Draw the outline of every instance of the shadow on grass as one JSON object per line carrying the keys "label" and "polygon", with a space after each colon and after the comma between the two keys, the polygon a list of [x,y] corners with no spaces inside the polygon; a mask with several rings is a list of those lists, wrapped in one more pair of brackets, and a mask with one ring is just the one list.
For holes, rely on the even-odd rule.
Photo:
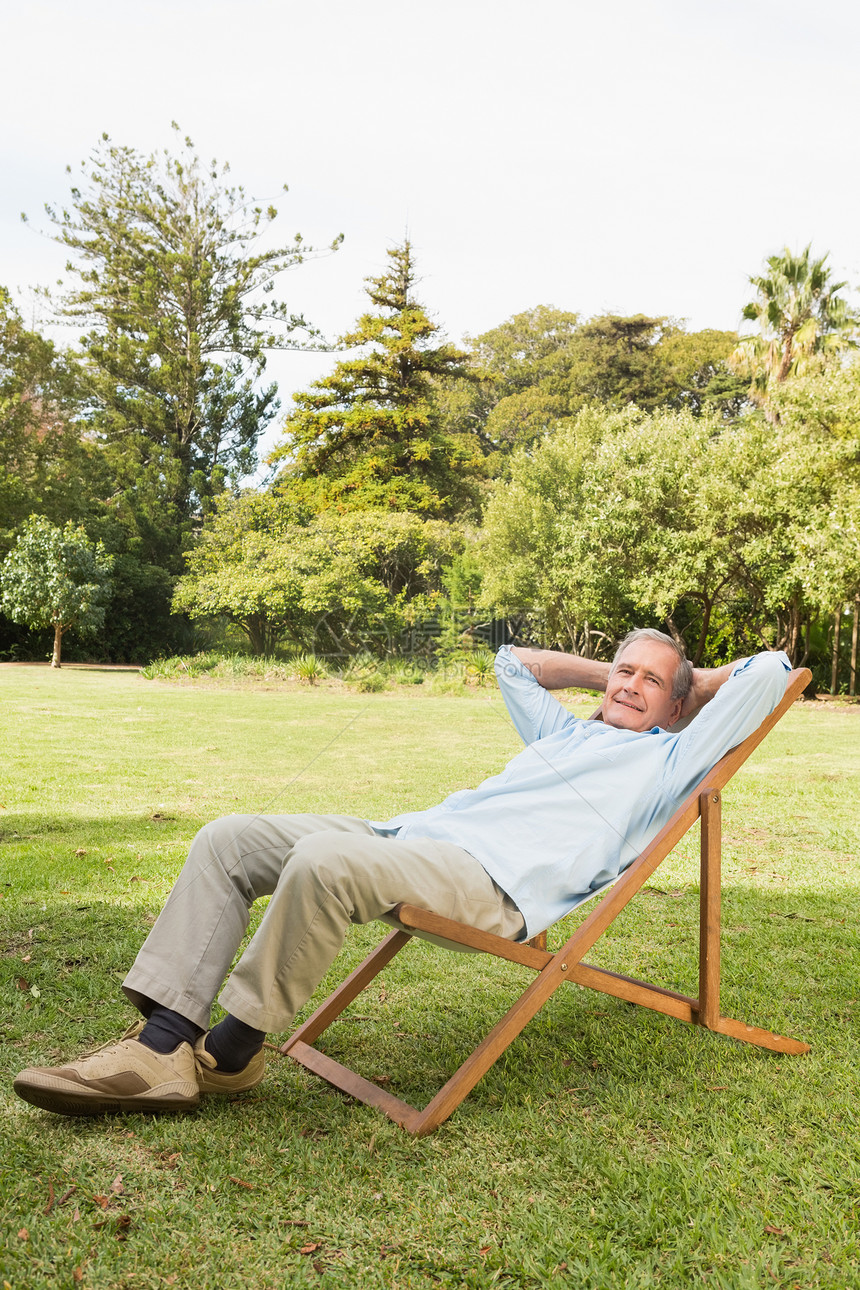
{"label": "shadow on grass", "polygon": [[119,847],[192,836],[206,821],[197,816],[166,807],[162,810],[110,814],[104,813],[96,816],[76,815],[67,812],[47,813],[41,810],[5,812],[0,820],[0,844],[13,845],[50,838],[53,842],[65,835],[76,844],[83,834],[94,846]]}
{"label": "shadow on grass", "polygon": [[[5,1068],[15,1069],[60,1047],[67,1053],[114,1037],[132,1018],[119,986],[151,924],[156,907],[141,886],[110,873],[115,890],[96,896],[91,882],[72,893],[52,891],[0,903],[0,985],[6,1002],[3,1039],[17,1051]],[[453,954],[414,939],[323,1038],[320,1047],[415,1105],[423,1107],[534,977],[530,970],[482,956]],[[724,892],[723,1013],[829,1049],[849,1024],[856,1035],[857,947],[855,924],[830,896],[794,894],[727,887]],[[577,986],[558,990],[469,1097],[474,1112],[533,1098],[536,1088],[553,1097],[578,1080],[593,1088],[605,1081],[672,1081],[691,1062],[735,1065],[739,1071],[785,1059]],[[697,891],[690,889],[668,903],[646,889],[638,906],[628,909],[587,957],[592,963],[692,995],[697,993]],[[381,924],[353,929],[342,952],[302,1016],[319,1003],[386,933]],[[578,921],[573,915],[552,932],[551,945],[559,946]],[[297,1077],[289,1059],[272,1058]]]}
{"label": "shadow on grass", "polygon": [[[480,956],[452,954],[416,940],[408,945],[317,1043],[322,1050],[420,1108],[428,1101],[534,978],[529,970]],[[581,1080],[589,1088],[619,1081],[674,1082],[680,1070],[729,1063],[741,1071],[800,1061],[719,1036],[660,1014],[574,985],[557,991],[470,1095],[472,1106],[488,1109],[516,1098],[528,1103],[537,1095],[552,1097]],[[856,1021],[856,935],[830,899],[804,901],[805,912],[798,916],[782,893],[764,894],[726,888],[722,991],[723,1013],[753,1025],[806,1040],[825,1050],[839,1047],[841,1025]],[[586,955],[587,961],[694,997],[697,993],[698,951],[698,893],[690,892],[685,912],[672,903],[672,926],[654,927],[650,910],[627,911],[616,923],[609,938]],[[308,1011],[360,961],[361,954],[350,954],[348,964],[335,966]],[[560,946],[573,929],[572,925],[554,929],[550,948]],[[365,930],[368,949],[379,939]]]}

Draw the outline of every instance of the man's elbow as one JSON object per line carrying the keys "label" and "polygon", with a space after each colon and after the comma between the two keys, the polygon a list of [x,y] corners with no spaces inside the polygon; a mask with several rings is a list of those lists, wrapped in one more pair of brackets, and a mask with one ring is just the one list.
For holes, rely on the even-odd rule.
{"label": "man's elbow", "polygon": [[753,665],[757,684],[763,702],[768,704],[768,711],[772,711],[782,699],[787,686],[791,669],[790,661],[783,651],[765,651],[748,661]]}

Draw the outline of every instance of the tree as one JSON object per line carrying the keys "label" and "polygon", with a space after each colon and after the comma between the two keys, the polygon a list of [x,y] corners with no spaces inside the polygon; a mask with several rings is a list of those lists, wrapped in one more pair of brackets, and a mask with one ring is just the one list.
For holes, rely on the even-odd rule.
{"label": "tree", "polygon": [[583,578],[572,572],[564,554],[567,537],[583,495],[585,471],[601,440],[620,432],[643,418],[637,409],[609,410],[593,405],[531,449],[521,448],[512,455],[508,477],[495,483],[485,509],[483,535],[478,551],[483,573],[483,601],[507,616],[535,613],[542,621],[542,642],[589,655],[592,651],[592,628],[615,637],[623,635],[635,607],[620,581],[611,574],[611,558],[597,567],[599,585],[583,569]]}
{"label": "tree", "polygon": [[646,410],[663,406],[689,409],[695,416],[712,409],[728,420],[737,415],[746,398],[746,384],[727,370],[725,359],[738,342],[735,334],[711,330],[689,333],[671,319],[637,315],[629,317],[606,315],[583,321],[577,314],[542,305],[516,315],[476,339],[469,339],[475,381],[451,384],[439,394],[449,428],[477,434],[492,474],[505,469],[506,456],[515,448],[537,442],[567,423],[590,402],[621,409],[631,402]]}
{"label": "tree", "polygon": [[63,298],[62,309],[69,318],[92,325],[81,342],[93,425],[116,473],[115,502],[131,529],[138,529],[149,559],[178,569],[179,550],[193,514],[232,477],[252,470],[257,439],[277,408],[274,385],[257,387],[270,348],[301,348],[297,333],[314,334],[305,321],[272,296],[277,276],[318,253],[297,234],[291,245],[262,251],[257,243],[278,212],[255,204],[225,180],[230,167],[201,164],[189,139],[178,157],[166,151],[147,157],[104,136],[88,161],[82,164],[84,184],[71,190],[71,210],[47,208],[59,241],[72,253],[67,268],[79,281]]}
{"label": "tree", "polygon": [[0,556],[10,548],[16,528],[32,513],[40,511],[55,521],[84,517],[91,507],[93,452],[75,421],[75,375],[72,365],[57,354],[54,345],[37,332],[27,329],[8,292],[0,286]]}
{"label": "tree", "polygon": [[514,447],[537,440],[569,413],[567,353],[579,322],[579,315],[542,305],[516,315],[479,337],[465,337],[470,350],[470,372],[468,378],[442,381],[436,395],[450,433],[477,437],[491,472]]}
{"label": "tree", "polygon": [[333,508],[314,516],[274,494],[247,492],[235,498],[223,496],[205,523],[197,545],[186,555],[187,573],[178,581],[173,606],[195,618],[222,617],[242,628],[256,654],[269,654],[284,638],[302,649],[341,654],[365,645],[385,650],[404,628],[407,609],[422,604],[441,588],[441,568],[461,542],[455,530],[443,521],[423,519],[414,514],[367,509],[343,514]]}
{"label": "tree", "polygon": [[678,329],[670,319],[639,314],[627,317],[605,315],[591,319],[578,329],[571,358],[570,380],[582,403],[593,401],[617,407],[632,403],[647,410],[665,401],[662,365],[659,360],[660,343]]}
{"label": "tree", "polygon": [[673,409],[687,409],[696,416],[714,414],[726,421],[737,420],[748,401],[748,382],[733,373],[727,362],[737,345],[737,333],[707,329],[691,333],[678,329],[663,340],[658,350],[663,373],[664,391],[660,404]]}
{"label": "tree", "polygon": [[69,522],[61,530],[42,516],[32,516],[22,528],[14,547],[0,568],[0,608],[11,620],[35,629],[53,628],[54,637],[51,667],[61,667],[62,636],[71,627],[83,634],[92,634],[102,627],[111,591],[109,579],[111,562],[100,543],[91,544],[83,528]]}
{"label": "tree", "polygon": [[801,375],[808,369],[813,356],[838,353],[854,343],[856,320],[843,297],[837,295],[848,283],[832,281],[826,255],[812,260],[810,243],[800,254],[795,255],[787,248],[767,259],[767,273],[749,278],[757,293],[757,297],[743,308],[743,318],[758,323],[758,335],[743,337],[731,356],[731,364],[736,372],[750,381],[750,397],[766,407],[770,406],[772,388],[782,383],[791,375]]}
{"label": "tree", "polygon": [[856,465],[856,441],[799,433],[796,425],[770,427],[757,417],[732,425],[682,412],[612,412],[594,407],[531,452],[514,455],[509,480],[495,490],[486,511],[485,594],[502,607],[530,605],[543,609],[550,639],[580,648],[596,628],[613,638],[644,618],[685,639],[692,659],[717,661],[764,646],[784,648],[798,664],[808,650],[811,625],[854,585],[860,571],[860,491]]}
{"label": "tree", "polygon": [[[136,661],[179,646],[180,622],[170,618],[171,579],[167,572],[146,560],[146,544],[139,539],[145,507],[138,506],[136,531],[123,524],[116,507],[116,484],[102,448],[90,430],[81,409],[79,373],[75,363],[37,332],[26,329],[7,292],[0,289],[0,558],[10,550],[19,529],[29,515],[38,514],[60,526],[70,520],[84,525],[91,540],[100,539],[113,558],[113,599],[99,641],[100,657],[117,661]],[[0,650],[26,655],[42,644],[30,640],[26,629],[0,617]]]}
{"label": "tree", "polygon": [[313,383],[309,391],[294,395],[295,408],[284,421],[285,442],[277,447],[270,460],[284,462],[278,485],[317,510],[383,508],[449,517],[468,506],[474,494],[468,476],[477,452],[470,435],[444,433],[433,382],[467,376],[465,353],[438,338],[439,328],[415,297],[416,276],[412,246],[408,240],[387,252],[391,262],[387,272],[367,279],[367,293],[377,312],[365,314],[341,341],[342,347],[360,349],[359,356],[339,362],[332,374]]}

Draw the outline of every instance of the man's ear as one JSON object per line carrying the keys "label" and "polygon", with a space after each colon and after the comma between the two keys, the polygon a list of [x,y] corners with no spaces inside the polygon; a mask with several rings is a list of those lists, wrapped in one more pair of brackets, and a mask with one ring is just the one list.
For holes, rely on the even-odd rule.
{"label": "man's ear", "polygon": [[670,717],[667,723],[667,729],[671,729],[679,719],[683,704],[682,700],[678,699],[673,704]]}

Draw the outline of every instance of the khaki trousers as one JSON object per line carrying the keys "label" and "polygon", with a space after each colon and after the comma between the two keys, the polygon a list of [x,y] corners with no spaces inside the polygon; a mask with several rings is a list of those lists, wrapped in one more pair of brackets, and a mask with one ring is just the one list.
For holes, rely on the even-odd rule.
{"label": "khaki trousers", "polygon": [[263,1031],[285,1031],[322,979],[341,947],[349,925],[384,918],[399,901],[409,902],[514,940],[522,933],[525,922],[516,906],[469,853],[454,845],[425,838],[398,839],[378,836],[364,820],[343,816],[265,816],[233,815],[204,827],[193,841],[186,864],[123,985],[127,997],[147,1015],[154,1002],[175,1010],[203,1028],[209,1027],[211,1006],[232,964],[248,926],[250,907],[260,896],[272,895],[262,920],[219,995],[221,1006],[244,1022]]}

